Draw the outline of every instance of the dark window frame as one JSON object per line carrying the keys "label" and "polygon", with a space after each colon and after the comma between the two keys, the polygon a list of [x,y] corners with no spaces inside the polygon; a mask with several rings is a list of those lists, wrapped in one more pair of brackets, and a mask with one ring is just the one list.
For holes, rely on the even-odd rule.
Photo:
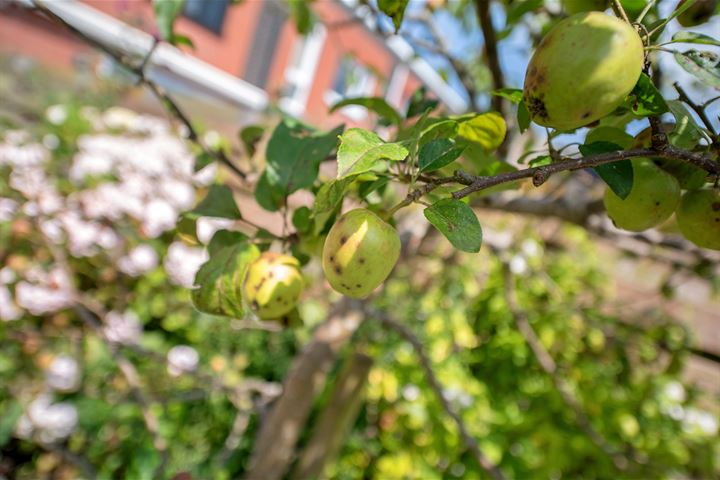
{"label": "dark window frame", "polygon": [[[206,30],[213,33],[218,36],[222,36],[222,34],[227,16],[228,10],[231,5],[230,0],[186,0],[182,15]],[[222,10],[214,15],[220,15],[219,20],[215,18],[206,18],[202,15],[209,16],[212,8],[217,8],[218,4]],[[188,13],[188,7],[192,8],[193,5],[198,7],[202,13],[198,14]]]}

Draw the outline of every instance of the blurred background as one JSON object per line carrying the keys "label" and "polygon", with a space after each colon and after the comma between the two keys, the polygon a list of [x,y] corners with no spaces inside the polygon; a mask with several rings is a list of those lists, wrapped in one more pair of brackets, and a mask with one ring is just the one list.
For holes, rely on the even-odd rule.
{"label": "blurred background", "polygon": [[[379,479],[486,478],[472,444],[510,478],[714,478],[720,475],[718,424],[720,389],[720,255],[686,243],[670,226],[636,235],[617,231],[596,207],[603,187],[588,173],[554,179],[537,192],[529,185],[481,197],[473,204],[483,225],[484,245],[479,255],[457,252],[423,220],[422,207],[404,209],[398,219],[404,254],[388,282],[365,303],[346,301],[324,284],[314,244],[299,249],[310,285],[299,308],[302,324],[291,329],[252,318],[231,319],[203,314],[193,309],[189,293],[213,233],[222,229],[285,235],[283,214],[264,210],[253,197],[269,133],[281,117],[292,116],[324,130],[342,124],[387,132],[390,128],[362,106],[329,109],[347,97],[380,96],[402,113],[425,101],[447,114],[494,109],[499,72],[502,86],[521,88],[531,50],[548,27],[565,15],[559,1],[495,1],[485,8],[495,31],[496,65],[489,59],[474,1],[411,0],[399,33],[373,2],[351,0],[279,1],[185,0],[173,31],[190,41],[161,42],[152,2],[141,0],[60,1],[43,3],[86,39],[33,8],[33,2],[0,0],[0,479],[73,478],[375,478]],[[203,154],[187,141],[191,131],[167,111],[140,77],[91,44],[93,39],[142,63],[144,76],[177,101],[206,145],[224,152],[250,174],[241,182],[216,163],[198,163]],[[243,220],[184,217],[216,181],[230,185]],[[676,81],[701,103],[719,92],[699,84],[671,59],[658,56],[660,89],[669,96]],[[518,130],[513,124],[503,155],[521,161],[547,146],[545,129]],[[282,439],[261,430],[285,391],[291,452],[282,451]],[[312,194],[299,192],[288,199],[290,208],[312,207]],[[555,137],[555,148],[572,148],[586,133]],[[718,34],[720,21],[717,14],[692,31]],[[335,320],[347,329],[323,344],[322,332]],[[656,16],[669,15],[677,1],[658,1]],[[405,192],[389,190],[373,200],[402,199]],[[334,177],[332,164],[321,166],[321,179]],[[635,120],[626,129],[635,135],[647,125]],[[673,20],[664,36],[684,28]],[[718,101],[709,116],[717,121]]]}

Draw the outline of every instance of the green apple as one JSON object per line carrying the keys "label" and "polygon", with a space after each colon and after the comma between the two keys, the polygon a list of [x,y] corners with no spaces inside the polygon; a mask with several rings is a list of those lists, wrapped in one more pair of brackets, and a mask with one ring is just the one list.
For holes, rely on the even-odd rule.
{"label": "green apple", "polygon": [[622,229],[636,232],[645,230],[660,224],[669,218],[675,210],[680,200],[680,188],[676,178],[659,168],[649,159],[640,158],[632,160],[633,176],[633,183],[630,193],[625,199],[621,199],[609,188],[605,191],[604,202],[607,213],[617,227]]}
{"label": "green apple", "polygon": [[243,285],[243,294],[247,303],[252,311],[261,319],[277,319],[287,314],[294,309],[304,288],[304,283],[299,262],[296,258],[288,255],[270,252],[265,252],[249,266]]}
{"label": "green apple", "polygon": [[322,254],[322,266],[326,277],[333,289],[348,296],[358,298],[366,297],[388,277],[399,257],[401,244],[397,230],[374,213],[366,209],[355,209],[344,214],[333,226],[327,235]]}
{"label": "green apple", "polygon": [[720,250],[720,189],[708,189],[692,190],[685,193],[676,214],[678,226],[683,236],[699,247],[716,250]]}
{"label": "green apple", "polygon": [[[676,18],[681,25],[685,27],[693,27],[707,22],[715,12],[718,4],[718,0],[696,0],[696,2]],[[681,0],[678,4],[677,8],[681,7],[687,0]]]}
{"label": "green apple", "polygon": [[591,123],[607,115],[616,109],[633,89],[640,75],[644,60],[643,43],[633,27],[618,19],[600,12],[588,12],[574,15],[559,22],[543,39],[531,59],[525,78],[523,98],[533,121],[541,125],[561,130],[572,130]]}
{"label": "green apple", "polygon": [[605,10],[607,7],[607,0],[562,0],[562,4],[563,8],[567,14],[571,15],[584,12],[598,10]]}

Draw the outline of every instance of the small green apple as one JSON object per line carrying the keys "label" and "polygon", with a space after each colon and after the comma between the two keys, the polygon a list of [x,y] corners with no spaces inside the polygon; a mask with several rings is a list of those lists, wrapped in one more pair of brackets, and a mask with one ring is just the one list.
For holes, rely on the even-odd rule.
{"label": "small green apple", "polygon": [[399,257],[401,244],[398,233],[393,227],[368,209],[356,209],[348,212],[338,219],[329,232],[323,248],[322,259],[322,266],[326,277],[333,289],[348,296],[358,298],[366,297],[388,277]]}
{"label": "small green apple", "polygon": [[685,193],[676,214],[678,226],[684,237],[700,247],[716,250],[720,250],[720,189],[708,189],[692,190]]}
{"label": "small green apple", "polygon": [[261,319],[277,319],[287,314],[295,307],[304,288],[304,281],[300,269],[300,265],[297,259],[288,255],[270,252],[264,252],[259,258],[252,263],[248,269],[243,286],[243,294],[247,303],[252,311]]}
{"label": "small green apple", "polygon": [[635,232],[642,231],[660,224],[669,218],[675,210],[680,200],[680,188],[676,179],[671,175],[657,167],[651,160],[641,158],[632,160],[633,176],[633,183],[630,193],[625,199],[621,199],[609,188],[605,191],[604,202],[608,214],[618,228]]}

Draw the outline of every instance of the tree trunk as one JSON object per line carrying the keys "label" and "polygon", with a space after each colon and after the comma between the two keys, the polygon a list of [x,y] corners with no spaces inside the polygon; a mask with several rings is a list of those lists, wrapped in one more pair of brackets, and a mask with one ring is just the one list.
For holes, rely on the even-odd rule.
{"label": "tree trunk", "polygon": [[308,480],[318,478],[324,478],[323,473],[327,462],[336,456],[348,431],[356,418],[364,397],[364,390],[372,363],[372,359],[365,354],[355,353],[347,361],[336,382],[329,402],[320,415],[311,438],[302,453],[297,467],[292,477],[295,480]]}

